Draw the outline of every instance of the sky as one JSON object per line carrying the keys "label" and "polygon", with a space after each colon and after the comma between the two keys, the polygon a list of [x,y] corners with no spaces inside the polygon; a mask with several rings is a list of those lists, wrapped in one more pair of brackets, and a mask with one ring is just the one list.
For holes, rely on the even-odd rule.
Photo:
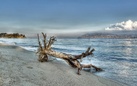
{"label": "sky", "polygon": [[0,0],[0,32],[16,32],[30,34],[43,32],[48,33],[71,33],[97,31],[104,30],[112,24],[121,23],[119,22],[131,20],[132,21],[137,21],[137,0]]}

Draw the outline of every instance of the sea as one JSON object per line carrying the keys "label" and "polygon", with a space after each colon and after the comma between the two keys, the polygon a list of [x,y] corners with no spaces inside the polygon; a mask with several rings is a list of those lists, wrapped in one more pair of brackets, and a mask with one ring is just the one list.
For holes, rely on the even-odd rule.
{"label": "sea", "polygon": [[[93,69],[88,70],[89,71],[95,74],[95,75],[110,79],[127,84],[129,86],[137,86],[137,39],[67,39],[63,38],[61,39],[57,39],[51,48],[59,52],[62,52],[75,55],[80,54],[83,52],[90,46],[95,49],[94,54],[94,55],[88,57],[83,59],[82,63],[84,64],[88,64],[92,63],[92,64],[97,66],[103,69],[103,71],[99,72],[94,72]],[[0,43],[4,43],[6,44],[19,46],[27,50],[31,51],[36,52],[38,47],[38,43],[37,38],[14,39],[10,39],[0,38]],[[87,71],[87,69],[85,70]]]}

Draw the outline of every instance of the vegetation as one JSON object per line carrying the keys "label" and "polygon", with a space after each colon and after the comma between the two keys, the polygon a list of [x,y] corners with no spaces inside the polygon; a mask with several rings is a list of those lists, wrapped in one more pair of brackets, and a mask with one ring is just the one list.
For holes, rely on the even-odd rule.
{"label": "vegetation", "polygon": [[7,33],[0,33],[0,38],[26,38],[26,36],[22,34],[16,33],[9,34]]}

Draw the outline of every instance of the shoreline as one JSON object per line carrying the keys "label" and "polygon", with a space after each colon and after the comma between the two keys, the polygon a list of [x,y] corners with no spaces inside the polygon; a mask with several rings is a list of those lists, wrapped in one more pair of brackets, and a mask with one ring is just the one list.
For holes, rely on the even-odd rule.
{"label": "shoreline", "polygon": [[108,79],[103,78],[95,75],[89,72],[86,72],[82,70],[81,73],[83,75],[77,75],[76,72],[77,70],[65,64],[61,61],[54,60],[52,61],[42,63],[38,62],[37,58],[38,58],[34,52],[23,49],[20,47],[13,45],[6,45],[0,44],[0,64],[1,62],[0,68],[1,72],[0,70],[0,86],[40,86],[80,86],[120,86],[127,86],[124,84]]}

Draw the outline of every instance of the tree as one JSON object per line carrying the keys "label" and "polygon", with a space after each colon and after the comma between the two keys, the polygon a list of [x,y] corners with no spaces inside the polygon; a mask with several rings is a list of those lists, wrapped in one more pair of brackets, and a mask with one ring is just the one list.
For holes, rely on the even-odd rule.
{"label": "tree", "polygon": [[82,68],[88,68],[92,67],[96,69],[96,71],[101,71],[102,69],[95,66],[91,64],[85,65],[86,64],[81,64],[79,60],[79,59],[83,60],[81,59],[87,57],[85,56],[93,55],[93,51],[96,49],[91,49],[91,47],[87,47],[89,48],[84,52],[78,55],[73,55],[60,52],[57,52],[53,50],[51,46],[52,46],[52,45],[56,40],[56,38],[54,36],[50,37],[50,38],[47,42],[47,38],[46,34],[42,33],[43,37],[43,45],[45,46],[42,46],[42,45],[39,38],[39,34],[37,34],[39,47],[38,48],[37,52],[38,56],[38,60],[41,62],[47,62],[48,60],[48,55],[51,56],[65,60],[71,67],[76,68],[78,69],[77,74],[81,75],[80,74],[80,70],[82,70]]}

